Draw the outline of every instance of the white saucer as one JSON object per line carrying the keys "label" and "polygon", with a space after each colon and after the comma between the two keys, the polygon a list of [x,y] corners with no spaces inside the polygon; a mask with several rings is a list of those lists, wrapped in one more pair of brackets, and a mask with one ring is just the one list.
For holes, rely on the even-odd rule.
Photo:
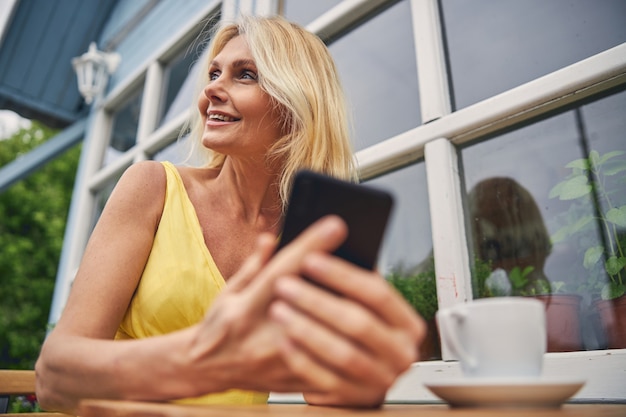
{"label": "white saucer", "polygon": [[586,381],[581,380],[545,378],[529,379],[494,378],[465,378],[445,381],[426,383],[425,386],[436,395],[454,407],[519,407],[542,408],[556,408],[580,390]]}

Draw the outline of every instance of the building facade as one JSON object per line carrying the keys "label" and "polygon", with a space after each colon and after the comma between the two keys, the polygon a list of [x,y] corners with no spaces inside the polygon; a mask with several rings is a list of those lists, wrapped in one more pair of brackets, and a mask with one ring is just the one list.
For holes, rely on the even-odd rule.
{"label": "building facade", "polygon": [[[117,53],[122,58],[104,93],[89,106],[74,104],[65,118],[64,147],[81,140],[83,146],[50,318],[52,324],[60,317],[89,235],[115,183],[130,164],[147,159],[184,162],[185,138],[180,132],[195,104],[197,62],[202,59],[209,29],[222,19],[235,19],[239,13],[267,15],[280,14],[308,28],[326,42],[337,63],[352,112],[355,156],[362,182],[391,190],[397,203],[381,255],[380,270],[387,276],[432,278],[433,301],[440,308],[486,296],[552,294],[547,308],[553,309],[558,295],[575,295],[576,323],[566,318],[548,319],[553,346],[545,359],[545,378],[581,378],[587,381],[576,400],[626,400],[626,346],[614,345],[597,312],[597,299],[617,295],[626,282],[626,202],[626,3],[620,0],[497,1],[489,0],[119,0],[103,1],[98,28],[91,36],[101,50]],[[460,375],[459,367],[444,347],[428,354],[407,373],[389,393],[389,401],[434,400],[422,383]],[[607,247],[609,254],[593,263],[588,248]],[[607,170],[587,174],[583,159]],[[273,395],[272,401],[299,401],[298,395]],[[597,268],[614,256],[616,264],[608,273]],[[565,327],[574,327],[574,336],[556,334]],[[612,315],[613,322],[626,319],[624,311]],[[18,2],[16,16],[28,1]],[[596,179],[604,188],[589,186]],[[435,325],[430,328],[437,345]]]}

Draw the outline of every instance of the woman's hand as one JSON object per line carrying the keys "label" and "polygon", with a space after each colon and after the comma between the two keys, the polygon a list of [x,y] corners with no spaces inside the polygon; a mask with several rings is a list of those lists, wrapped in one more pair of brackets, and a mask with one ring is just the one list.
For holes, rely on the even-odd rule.
{"label": "woman's hand", "polygon": [[[364,270],[329,254],[343,242],[347,233],[345,223],[336,217],[328,217],[316,223],[284,249],[273,255],[276,239],[266,236],[261,237],[254,253],[234,276],[198,328],[190,350],[191,366],[197,373],[197,378],[208,382],[214,378],[231,387],[262,391],[303,392],[307,401],[313,404],[353,406],[378,406],[383,402],[386,392],[400,374],[417,359],[418,346],[425,333],[424,324],[407,303],[376,273]],[[332,292],[303,280],[301,276],[307,276]],[[216,390],[214,386],[207,385],[204,389]]]}
{"label": "woman's hand", "polygon": [[211,381],[218,381],[224,387],[266,391],[300,391],[309,390],[313,387],[308,381],[293,373],[290,365],[286,362],[280,347],[287,342],[284,326],[268,317],[268,309],[275,298],[274,283],[279,277],[300,274],[306,255],[315,252],[330,252],[340,245],[346,235],[345,224],[336,218],[329,218],[321,221],[309,228],[287,247],[275,254],[276,238],[269,235],[261,235],[254,252],[235,275],[231,277],[226,288],[218,298],[201,323],[195,327],[195,333],[188,350],[190,380],[200,381],[195,385],[199,393],[220,390]]}
{"label": "woman's hand", "polygon": [[271,317],[282,325],[287,336],[280,339],[284,359],[294,374],[305,381],[310,387],[303,393],[310,404],[353,406],[378,406],[383,402],[387,391],[399,375],[418,359],[418,347],[425,334],[425,326],[422,320],[402,298],[379,274],[361,269],[340,259],[323,252],[313,252],[303,257],[301,273],[320,284],[316,286],[296,276],[283,276],[275,282],[275,289],[278,299],[271,306]]}

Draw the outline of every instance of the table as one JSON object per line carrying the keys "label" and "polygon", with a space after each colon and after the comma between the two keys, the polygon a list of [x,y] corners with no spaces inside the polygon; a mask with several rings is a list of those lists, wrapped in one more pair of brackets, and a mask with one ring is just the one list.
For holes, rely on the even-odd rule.
{"label": "table", "polygon": [[132,417],[139,416],[162,417],[213,417],[222,416],[255,417],[269,416],[276,417],[296,416],[317,417],[349,416],[372,417],[382,416],[391,417],[442,417],[446,416],[463,417],[519,417],[577,417],[626,417],[626,404],[566,404],[556,409],[515,409],[451,408],[443,404],[388,404],[379,409],[367,410],[310,406],[302,404],[279,404],[244,406],[197,406],[144,402],[104,400],[85,400],[80,403],[79,412],[80,417]]}

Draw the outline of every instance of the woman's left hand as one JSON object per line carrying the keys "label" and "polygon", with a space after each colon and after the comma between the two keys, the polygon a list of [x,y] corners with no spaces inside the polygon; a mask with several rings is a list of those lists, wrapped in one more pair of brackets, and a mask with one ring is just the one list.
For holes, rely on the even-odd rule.
{"label": "woman's left hand", "polygon": [[426,332],[424,322],[400,295],[377,273],[365,270],[327,253],[315,252],[307,255],[303,260],[301,274],[316,282],[317,286],[298,276],[283,276],[276,280],[274,289],[277,298],[270,308],[270,316],[284,327],[287,337],[281,347],[284,359],[293,372],[316,389],[303,393],[309,404],[324,405],[374,407],[383,403],[387,391],[395,381],[418,357],[418,348]]}

